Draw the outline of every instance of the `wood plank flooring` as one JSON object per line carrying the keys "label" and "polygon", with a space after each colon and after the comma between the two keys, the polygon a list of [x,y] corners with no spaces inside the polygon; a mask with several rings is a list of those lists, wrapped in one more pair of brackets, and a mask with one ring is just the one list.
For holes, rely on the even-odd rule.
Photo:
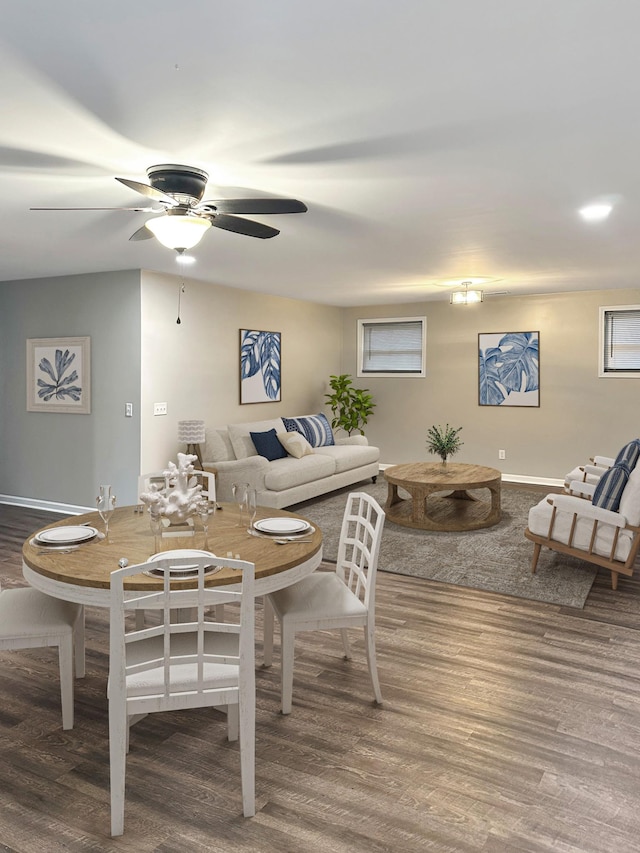
{"label": "wood plank flooring", "polygon": [[[342,661],[338,635],[310,634],[297,638],[293,714],[280,715],[278,666],[257,671],[257,816],[250,820],[241,817],[238,745],[227,743],[224,716],[214,711],[153,714],[132,730],[128,761],[125,836],[114,840],[109,837],[108,742],[106,695],[108,627],[105,611],[87,609],[87,677],[76,682],[75,728],[62,731],[56,652],[43,650],[0,652],[0,852],[11,853],[110,851],[169,853],[216,851],[255,851],[261,853],[378,853],[396,851],[623,853],[640,850],[640,579],[620,579],[618,592],[611,591],[609,572],[600,573],[584,610],[580,611],[381,572],[378,587],[378,656],[384,706],[374,706],[360,636],[354,633],[354,660]],[[51,519],[48,513],[0,505],[0,579],[3,586],[23,585],[20,548],[28,534]]]}

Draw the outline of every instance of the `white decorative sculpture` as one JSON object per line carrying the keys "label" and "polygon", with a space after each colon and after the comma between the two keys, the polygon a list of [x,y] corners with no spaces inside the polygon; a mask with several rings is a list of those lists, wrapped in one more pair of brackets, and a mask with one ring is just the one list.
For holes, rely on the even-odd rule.
{"label": "white decorative sculpture", "polygon": [[164,484],[152,483],[149,491],[140,495],[140,500],[149,507],[150,512],[165,517],[172,523],[179,523],[185,521],[196,513],[196,508],[201,499],[202,485],[197,483],[197,478],[193,476],[195,468],[193,462],[197,460],[197,455],[178,453],[178,465],[172,462],[168,462],[168,468],[163,472]]}

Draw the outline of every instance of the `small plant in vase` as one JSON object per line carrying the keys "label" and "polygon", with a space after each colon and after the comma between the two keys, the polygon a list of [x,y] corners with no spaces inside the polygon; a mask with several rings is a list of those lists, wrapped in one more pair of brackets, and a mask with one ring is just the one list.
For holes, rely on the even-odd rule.
{"label": "small plant in vase", "polygon": [[436,454],[442,459],[442,470],[446,471],[448,458],[458,452],[463,443],[459,437],[462,427],[454,428],[447,424],[444,428],[434,425],[429,428],[427,432],[427,448],[428,452]]}

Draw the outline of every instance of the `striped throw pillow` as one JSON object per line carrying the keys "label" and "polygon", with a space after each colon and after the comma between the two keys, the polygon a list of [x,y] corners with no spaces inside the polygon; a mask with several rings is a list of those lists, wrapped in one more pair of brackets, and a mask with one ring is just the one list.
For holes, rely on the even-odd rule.
{"label": "striped throw pillow", "polygon": [[285,427],[288,432],[299,432],[304,436],[312,447],[330,446],[335,444],[333,433],[327,418],[322,412],[317,415],[292,418],[282,417]]}
{"label": "striped throw pillow", "polygon": [[637,463],[640,456],[640,439],[634,439],[627,444],[619,451],[614,464],[625,463],[628,467],[630,471],[633,470]]}
{"label": "striped throw pillow", "polygon": [[592,500],[592,505],[616,512],[619,511],[620,499],[625,488],[630,474],[628,466],[624,463],[620,463],[614,465],[603,474],[598,483],[594,492]]}

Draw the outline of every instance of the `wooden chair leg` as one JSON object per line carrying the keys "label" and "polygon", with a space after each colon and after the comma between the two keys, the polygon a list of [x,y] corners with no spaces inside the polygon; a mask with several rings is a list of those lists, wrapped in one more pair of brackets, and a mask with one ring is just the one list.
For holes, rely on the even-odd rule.
{"label": "wooden chair leg", "polygon": [[537,564],[541,550],[541,544],[537,543],[534,543],[534,548],[531,567],[531,573],[536,573]]}
{"label": "wooden chair leg", "polygon": [[348,660],[352,658],[351,648],[347,628],[341,629],[341,634],[345,659]]}
{"label": "wooden chair leg", "polygon": [[255,702],[253,698],[245,701],[240,701],[239,709],[241,780],[243,808],[244,817],[253,817],[255,813]]}
{"label": "wooden chair leg", "polygon": [[233,742],[238,740],[239,734],[239,705],[235,703],[227,706],[227,717],[228,737],[228,741]]}
{"label": "wooden chair leg", "polygon": [[109,714],[110,781],[111,821],[111,835],[115,837],[123,834],[124,830],[125,778],[126,764],[126,753],[128,733],[128,721],[124,709],[116,711],[112,707]]}
{"label": "wooden chair leg", "polygon": [[612,590],[617,590],[618,581],[619,573],[612,570],[611,574]]}
{"label": "wooden chair leg", "polygon": [[68,730],[73,728],[74,718],[74,687],[73,683],[74,673],[74,650],[73,635],[70,631],[67,635],[61,638],[58,648],[59,660],[59,672],[61,696],[63,729]]}
{"label": "wooden chair leg", "polygon": [[293,674],[294,660],[294,653],[295,631],[284,622],[281,625],[281,702],[282,714],[286,715],[291,713],[292,707]]}
{"label": "wooden chair leg", "polygon": [[264,597],[263,620],[263,663],[266,668],[272,666],[273,646],[274,620],[274,610],[267,596]]}
{"label": "wooden chair leg", "polygon": [[85,620],[84,607],[82,607],[80,615],[74,627],[74,652],[75,678],[81,678],[85,676]]}
{"label": "wooden chair leg", "polygon": [[382,697],[377,670],[374,627],[373,625],[364,625],[365,644],[366,658],[375,698],[376,703],[382,704]]}

